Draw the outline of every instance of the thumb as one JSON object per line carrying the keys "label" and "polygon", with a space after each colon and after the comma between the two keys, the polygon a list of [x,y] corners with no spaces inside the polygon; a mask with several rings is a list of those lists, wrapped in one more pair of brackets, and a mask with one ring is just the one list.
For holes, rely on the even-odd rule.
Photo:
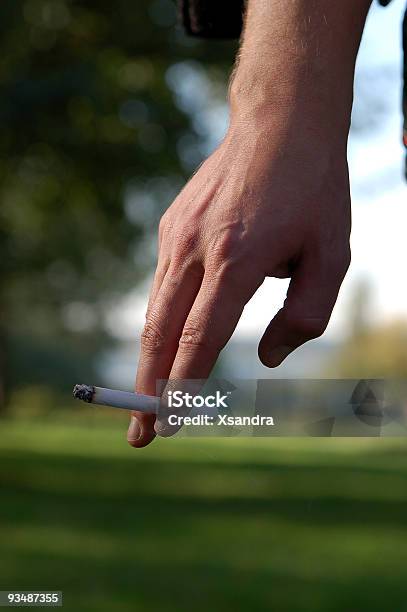
{"label": "thumb", "polygon": [[320,262],[304,261],[295,272],[291,280],[283,308],[279,311],[268,326],[259,344],[259,358],[266,367],[278,367],[290,353],[306,342],[322,335],[327,327],[343,279],[349,264],[349,258],[343,257],[343,264],[336,261],[330,265]]}
{"label": "thumb", "polygon": [[155,437],[154,425],[156,417],[156,414],[147,414],[142,412],[134,411],[132,413],[127,435],[127,440],[130,445],[136,448],[141,448],[149,444]]}

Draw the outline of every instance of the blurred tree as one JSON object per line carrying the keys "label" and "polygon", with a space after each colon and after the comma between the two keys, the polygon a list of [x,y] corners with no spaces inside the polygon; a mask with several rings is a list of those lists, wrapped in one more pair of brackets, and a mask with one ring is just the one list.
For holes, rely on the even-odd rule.
{"label": "blurred tree", "polygon": [[356,285],[348,310],[349,335],[340,346],[331,362],[327,364],[324,374],[328,376],[350,378],[396,378],[403,379],[407,377],[407,320],[394,320],[388,324],[374,324],[374,308],[372,288],[368,278],[362,278]]}
{"label": "blurred tree", "polygon": [[385,325],[365,329],[363,334],[354,335],[344,343],[328,368],[326,373],[336,377],[353,378],[376,378],[407,379],[407,322],[401,320]]}
{"label": "blurred tree", "polygon": [[[23,355],[25,338],[29,344],[56,343],[62,352],[75,335],[75,345],[82,355],[95,353],[101,343],[105,306],[120,293],[139,282],[153,262],[152,227],[203,154],[201,126],[188,108],[188,97],[178,98],[167,84],[170,67],[195,59],[191,66],[204,72],[211,83],[225,84],[237,43],[190,40],[175,26],[176,12],[172,0],[156,0],[140,2],[89,0],[15,0],[0,3],[1,54],[0,71],[0,183],[1,197],[0,248],[1,372],[3,389],[7,370],[7,352],[17,343]],[[46,358],[43,369],[35,375],[40,383],[47,378]]]}
{"label": "blurred tree", "polygon": [[362,278],[356,285],[348,311],[348,318],[351,337],[358,337],[363,336],[369,329],[372,315],[373,305],[373,290],[370,281],[366,278]]}

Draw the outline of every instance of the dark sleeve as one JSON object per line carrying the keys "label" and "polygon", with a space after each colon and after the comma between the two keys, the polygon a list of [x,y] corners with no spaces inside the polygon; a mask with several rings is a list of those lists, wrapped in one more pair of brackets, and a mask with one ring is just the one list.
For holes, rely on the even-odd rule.
{"label": "dark sleeve", "polygon": [[187,33],[191,35],[207,38],[239,38],[242,29],[244,6],[244,0],[178,0],[179,12],[182,23]]}
{"label": "dark sleeve", "polygon": [[[186,32],[190,35],[206,38],[239,38],[242,29],[245,0],[178,0],[180,18]],[[386,6],[393,0],[379,0],[381,5]]]}

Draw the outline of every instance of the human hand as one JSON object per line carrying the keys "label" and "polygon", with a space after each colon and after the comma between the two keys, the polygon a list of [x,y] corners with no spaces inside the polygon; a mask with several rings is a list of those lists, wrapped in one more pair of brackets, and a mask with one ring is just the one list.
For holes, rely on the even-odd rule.
{"label": "human hand", "polygon": [[[292,278],[284,305],[270,323],[259,344],[259,356],[265,366],[276,367],[293,350],[308,340],[320,336],[327,326],[340,286],[349,264],[350,202],[346,149],[352,103],[354,66],[361,35],[371,0],[344,0],[340,4],[321,0],[293,0],[289,4],[276,1],[249,0],[243,41],[230,91],[231,121],[226,137],[217,149],[198,170],[162,218],[159,233],[159,257],[142,338],[136,388],[141,393],[156,394],[156,380],[206,379],[222,349],[233,333],[245,305],[267,276]],[[128,432],[129,443],[137,447],[145,446],[159,433],[166,436],[173,432],[164,420],[134,412]]]}
{"label": "human hand", "polygon": [[[255,130],[237,120],[218,149],[202,165],[161,219],[159,233],[159,257],[141,341],[141,351],[136,388],[141,393],[156,394],[156,381],[160,379],[207,379],[220,351],[233,333],[245,305],[267,276],[282,278],[292,277],[284,305],[268,326],[259,345],[259,357],[266,366],[277,367],[290,352],[306,341],[321,335],[326,327],[343,278],[349,264],[350,203],[345,148],[321,142],[320,135],[300,137],[296,126],[291,127],[288,120],[275,119],[274,125]],[[153,438],[155,416],[138,413],[132,420],[129,436],[130,444],[142,446]],[[165,436],[165,423],[156,422],[154,429]]]}

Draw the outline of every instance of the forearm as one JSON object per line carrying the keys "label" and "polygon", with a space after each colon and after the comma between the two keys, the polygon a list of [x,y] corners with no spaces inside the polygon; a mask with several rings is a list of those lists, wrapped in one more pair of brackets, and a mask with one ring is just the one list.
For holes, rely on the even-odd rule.
{"label": "forearm", "polygon": [[273,116],[281,123],[290,119],[290,124],[299,127],[311,122],[318,129],[332,133],[332,137],[347,135],[352,104],[354,67],[364,25],[371,0],[249,0],[248,4],[242,45],[238,57],[230,88],[231,122],[248,120],[256,122],[273,121]]}

